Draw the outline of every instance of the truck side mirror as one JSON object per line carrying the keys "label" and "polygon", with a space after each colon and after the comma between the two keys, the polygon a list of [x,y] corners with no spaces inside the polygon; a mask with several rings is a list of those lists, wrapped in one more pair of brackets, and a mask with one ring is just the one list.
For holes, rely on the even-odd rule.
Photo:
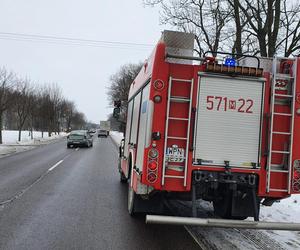
{"label": "truck side mirror", "polygon": [[121,108],[117,107],[115,109],[114,107],[113,113],[113,117],[117,119],[119,118],[120,114],[120,109]]}

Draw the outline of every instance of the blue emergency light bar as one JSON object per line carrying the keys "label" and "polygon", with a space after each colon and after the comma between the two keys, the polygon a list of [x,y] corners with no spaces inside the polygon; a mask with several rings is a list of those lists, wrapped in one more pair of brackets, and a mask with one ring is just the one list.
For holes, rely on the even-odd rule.
{"label": "blue emergency light bar", "polygon": [[224,64],[225,65],[231,67],[235,67],[236,65],[236,60],[233,58],[226,58]]}

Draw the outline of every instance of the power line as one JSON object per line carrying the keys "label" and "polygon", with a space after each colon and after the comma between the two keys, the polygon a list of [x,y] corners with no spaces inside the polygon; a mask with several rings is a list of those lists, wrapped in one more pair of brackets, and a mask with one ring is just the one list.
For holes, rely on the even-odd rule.
{"label": "power line", "polygon": [[32,34],[18,33],[4,32],[0,32],[0,39],[5,40],[23,41],[28,42],[42,42],[54,44],[72,45],[79,46],[84,46],[99,47],[110,48],[133,49],[139,49],[148,50],[153,47],[153,45],[140,43],[124,42],[116,41],[98,40],[78,38],[64,37],[55,36],[41,35]]}

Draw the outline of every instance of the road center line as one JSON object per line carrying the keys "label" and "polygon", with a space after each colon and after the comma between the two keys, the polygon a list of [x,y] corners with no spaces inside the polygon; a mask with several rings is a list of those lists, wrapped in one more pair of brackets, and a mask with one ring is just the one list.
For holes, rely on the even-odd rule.
{"label": "road center line", "polygon": [[52,171],[54,169],[58,166],[64,161],[62,160],[61,160],[58,162],[50,168],[49,167],[48,172]]}

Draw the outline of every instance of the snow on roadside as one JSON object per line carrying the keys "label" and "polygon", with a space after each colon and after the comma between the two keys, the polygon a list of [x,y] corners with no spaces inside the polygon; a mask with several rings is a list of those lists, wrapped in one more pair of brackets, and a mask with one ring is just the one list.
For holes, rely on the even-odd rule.
{"label": "snow on roadside", "polygon": [[[288,222],[300,223],[300,195],[292,195],[292,196],[277,203],[275,203],[270,207],[261,206],[260,219],[262,221]],[[295,231],[266,231],[270,237],[274,238],[276,241],[281,243],[286,249],[300,249],[300,233]]]}
{"label": "snow on roadside", "polygon": [[3,130],[2,133],[3,139],[3,143],[4,145],[11,144],[33,144],[37,141],[46,141],[55,139],[62,136],[65,136],[65,133],[60,133],[60,135],[55,135],[54,133],[49,137],[47,132],[44,132],[44,135],[42,139],[42,132],[37,131],[33,131],[33,140],[31,139],[30,132],[28,131],[22,131],[21,136],[21,140],[22,141],[18,142],[18,131],[12,130]]}
{"label": "snow on roadside", "polygon": [[113,141],[118,145],[119,145],[121,141],[124,137],[123,133],[122,132],[114,131],[110,131],[110,135]]}
{"label": "snow on roadside", "polygon": [[29,131],[22,131],[21,136],[21,140],[19,143],[18,138],[18,131],[10,130],[3,130],[2,132],[3,140],[3,144],[0,144],[0,158],[11,154],[26,151],[32,149],[37,146],[44,144],[46,144],[51,143],[51,142],[63,137],[66,136],[66,133],[61,133],[57,135],[52,134],[50,138],[48,135],[49,134],[44,132],[44,136],[42,139],[42,133],[37,131],[33,131],[33,138],[32,140]]}

